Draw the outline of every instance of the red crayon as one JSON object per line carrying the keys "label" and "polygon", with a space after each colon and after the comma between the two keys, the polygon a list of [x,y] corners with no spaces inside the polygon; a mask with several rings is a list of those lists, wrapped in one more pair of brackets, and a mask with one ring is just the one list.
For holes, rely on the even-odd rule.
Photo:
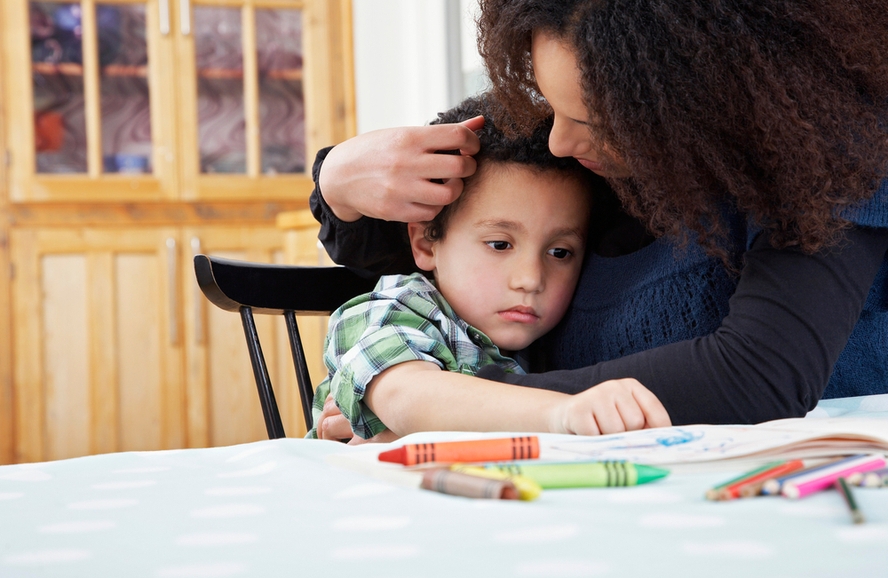
{"label": "red crayon", "polygon": [[407,466],[432,462],[443,463],[506,461],[539,458],[539,444],[537,436],[521,436],[519,437],[431,443],[410,444],[391,450],[380,453],[378,459],[382,461],[397,463]]}

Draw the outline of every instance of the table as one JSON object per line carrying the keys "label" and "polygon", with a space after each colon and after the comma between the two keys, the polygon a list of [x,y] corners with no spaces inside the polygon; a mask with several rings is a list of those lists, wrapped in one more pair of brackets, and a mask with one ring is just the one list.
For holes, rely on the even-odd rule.
{"label": "table", "polygon": [[[535,502],[471,500],[393,485],[329,464],[328,455],[360,450],[332,442],[286,439],[219,448],[109,454],[51,462],[0,467],[0,577],[102,577],[353,576],[357,577],[528,576],[784,577],[883,576],[888,572],[888,489],[856,491],[868,523],[853,526],[841,497],[831,490],[798,501],[764,498],[714,503],[703,499],[704,490],[740,471],[674,474],[658,482],[633,488],[548,490]],[[888,421],[888,395],[823,401],[809,416],[871,416]]]}

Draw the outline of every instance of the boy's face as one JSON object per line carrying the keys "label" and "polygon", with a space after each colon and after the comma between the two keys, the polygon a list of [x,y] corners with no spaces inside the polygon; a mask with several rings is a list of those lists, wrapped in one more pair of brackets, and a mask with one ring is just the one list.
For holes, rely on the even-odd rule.
{"label": "boy's face", "polygon": [[443,239],[432,242],[424,240],[422,223],[409,226],[415,260],[421,269],[433,272],[439,290],[461,318],[490,337],[497,346],[506,351],[519,351],[553,328],[562,317],[572,297],[582,263],[589,212],[589,194],[576,179],[566,178],[556,171],[539,172],[519,164],[488,163],[471,184],[470,196],[457,208],[447,223]]}

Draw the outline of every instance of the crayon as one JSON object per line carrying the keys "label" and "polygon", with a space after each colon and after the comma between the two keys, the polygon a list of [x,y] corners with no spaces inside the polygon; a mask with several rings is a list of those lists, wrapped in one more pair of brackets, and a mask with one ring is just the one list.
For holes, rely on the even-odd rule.
{"label": "crayon", "polygon": [[520,437],[412,444],[380,453],[377,459],[409,466],[431,462],[446,463],[502,461],[537,458],[539,455],[539,442],[537,436],[518,436]]}
{"label": "crayon", "polygon": [[716,499],[721,500],[728,500],[743,497],[752,497],[759,494],[766,480],[777,478],[804,469],[804,463],[799,459],[781,463],[776,463],[771,467],[757,472],[744,479],[729,485],[719,490]]}
{"label": "crayon", "polygon": [[885,467],[886,463],[883,455],[857,455],[829,464],[823,468],[791,477],[782,484],[781,492],[784,496],[795,499],[803,497],[833,485],[839,477],[845,477],[855,472],[864,472]]}
{"label": "crayon", "polygon": [[848,507],[851,514],[853,523],[860,524],[865,521],[863,514],[859,508],[849,485],[844,477],[839,477],[835,482],[835,487],[842,495]]}
{"label": "crayon", "polygon": [[424,471],[421,483],[421,488],[451,495],[473,498],[490,499],[510,499],[514,500],[519,498],[519,494],[513,483],[509,480],[485,478],[441,468]]}
{"label": "crayon", "polygon": [[776,466],[784,462],[772,462],[731,479],[708,490],[705,495],[706,499],[713,500],[719,499],[720,492],[727,487],[740,483],[763,472],[769,471]]}
{"label": "crayon", "polygon": [[665,477],[670,472],[664,469],[618,461],[602,461],[598,462],[530,463],[486,464],[485,468],[524,476],[536,482],[542,489],[628,486],[646,483]]}
{"label": "crayon", "polygon": [[379,454],[379,460],[402,464],[408,466],[427,463],[448,463],[527,459],[537,458],[539,454],[539,444],[537,436],[518,436],[520,437],[429,443],[410,444]]}
{"label": "crayon", "polygon": [[485,468],[481,466],[461,464],[454,464],[449,467],[450,470],[475,476],[503,480],[507,480],[512,482],[518,492],[519,500],[528,501],[536,499],[542,492],[542,488],[533,480],[524,476],[512,474],[507,472]]}

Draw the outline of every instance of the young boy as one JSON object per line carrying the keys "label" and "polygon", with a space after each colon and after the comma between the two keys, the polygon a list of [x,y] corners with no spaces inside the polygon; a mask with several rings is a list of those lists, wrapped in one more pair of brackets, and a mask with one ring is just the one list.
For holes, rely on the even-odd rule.
{"label": "young boy", "polygon": [[[315,424],[324,414],[324,403],[330,395],[358,438],[367,439],[386,432],[388,439],[417,431],[438,430],[500,431],[545,431],[588,435],[671,424],[660,401],[636,380],[608,381],[576,396],[515,386],[474,377],[484,365],[496,364],[508,372],[524,373],[517,354],[558,324],[570,302],[582,265],[592,199],[590,174],[573,159],[554,158],[547,148],[548,126],[542,126],[530,137],[508,139],[493,123],[496,105],[488,95],[469,99],[438,118],[439,123],[457,123],[481,115],[487,120],[478,134],[482,148],[475,158],[479,166],[457,201],[445,207],[433,222],[408,224],[408,233],[417,268],[431,273],[432,282],[423,274],[384,276],[373,292],[351,300],[332,314],[324,354],[329,373],[315,393]],[[318,437],[317,428],[308,437]]]}

